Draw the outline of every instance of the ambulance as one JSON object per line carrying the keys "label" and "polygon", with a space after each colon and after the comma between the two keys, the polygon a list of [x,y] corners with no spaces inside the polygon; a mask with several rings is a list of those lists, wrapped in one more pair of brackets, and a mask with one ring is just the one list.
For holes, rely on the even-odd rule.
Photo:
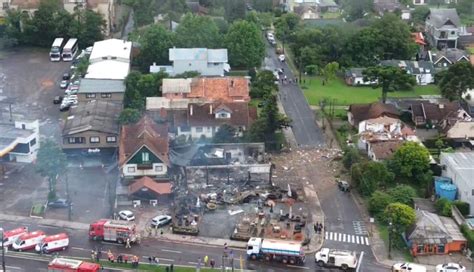
{"label": "ambulance", "polygon": [[44,232],[42,231],[33,231],[35,232],[31,232],[23,234],[15,240],[15,241],[12,245],[13,249],[18,251],[22,251],[32,249],[34,249],[36,245],[42,241],[46,236]]}
{"label": "ambulance", "polygon": [[4,239],[3,243],[4,247],[8,247],[12,245],[17,238],[24,234],[28,232],[28,228],[26,227],[20,227],[12,230],[6,231],[3,234]]}
{"label": "ambulance", "polygon": [[39,243],[35,246],[35,250],[38,252],[49,253],[54,251],[58,251],[65,250],[69,245],[69,238],[67,234],[65,233],[61,233],[55,235],[47,236]]}

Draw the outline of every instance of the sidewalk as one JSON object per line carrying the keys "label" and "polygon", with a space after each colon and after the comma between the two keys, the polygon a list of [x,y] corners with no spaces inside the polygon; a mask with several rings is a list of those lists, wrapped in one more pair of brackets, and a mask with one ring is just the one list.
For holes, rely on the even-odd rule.
{"label": "sidewalk", "polygon": [[42,225],[64,228],[79,230],[89,230],[89,224],[78,222],[61,220],[53,219],[46,219],[23,216],[4,214],[0,213],[0,220],[9,221],[13,221],[17,223],[34,223]]}

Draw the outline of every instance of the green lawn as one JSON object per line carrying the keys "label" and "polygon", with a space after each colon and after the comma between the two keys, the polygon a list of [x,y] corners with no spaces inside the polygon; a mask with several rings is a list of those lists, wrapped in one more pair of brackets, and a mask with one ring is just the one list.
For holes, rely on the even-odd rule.
{"label": "green lawn", "polygon": [[[162,265],[156,266],[157,265],[144,264],[140,263],[138,269],[134,268],[132,268],[130,263],[128,264],[120,263],[112,263],[105,261],[101,261],[100,263],[106,268],[116,268],[127,269],[131,271],[144,271],[163,272],[167,271],[166,269],[166,265]],[[173,272],[192,272],[196,271],[196,267],[186,267],[174,266]],[[202,272],[207,272],[218,271],[221,269],[216,269],[206,268],[202,267],[200,270]],[[236,269],[237,271],[241,269]]]}
{"label": "green lawn", "polygon": [[474,54],[474,47],[468,47],[467,50],[470,54]]}
{"label": "green lawn", "polygon": [[[349,105],[355,103],[368,103],[376,101],[381,97],[381,89],[374,89],[368,86],[357,87],[347,86],[342,79],[335,79],[331,81],[323,86],[320,78],[314,77],[306,77],[304,85],[302,84],[304,94],[310,105],[319,105],[319,101],[326,98],[329,99],[335,99],[335,105]],[[421,95],[430,95],[439,94],[438,86],[433,85],[426,86],[416,86],[410,91],[404,91],[390,92],[387,97],[417,97]]]}

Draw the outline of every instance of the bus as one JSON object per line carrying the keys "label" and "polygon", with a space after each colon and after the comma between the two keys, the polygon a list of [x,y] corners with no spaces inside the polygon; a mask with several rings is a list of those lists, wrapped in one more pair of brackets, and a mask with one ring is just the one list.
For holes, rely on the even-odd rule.
{"label": "bus", "polygon": [[78,40],[75,38],[70,38],[64,47],[62,53],[62,57],[63,61],[72,61],[76,55],[78,51]]}
{"label": "bus", "polygon": [[53,43],[49,54],[50,56],[50,61],[60,61],[61,59],[61,53],[65,43],[65,39],[63,38],[56,38]]}

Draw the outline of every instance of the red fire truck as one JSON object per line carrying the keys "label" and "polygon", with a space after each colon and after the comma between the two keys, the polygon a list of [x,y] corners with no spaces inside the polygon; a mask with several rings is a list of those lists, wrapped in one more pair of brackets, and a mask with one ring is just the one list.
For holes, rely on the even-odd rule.
{"label": "red fire truck", "polygon": [[99,264],[94,263],[90,263],[78,260],[62,258],[55,258],[55,259],[51,261],[48,265],[48,272],[96,272],[100,271],[101,268]]}
{"label": "red fire truck", "polygon": [[100,220],[90,224],[89,234],[89,238],[95,240],[99,240],[116,242],[121,243],[126,243],[127,239],[131,243],[138,242],[138,235],[136,230],[136,226],[134,223],[127,221],[121,221],[105,219]]}

